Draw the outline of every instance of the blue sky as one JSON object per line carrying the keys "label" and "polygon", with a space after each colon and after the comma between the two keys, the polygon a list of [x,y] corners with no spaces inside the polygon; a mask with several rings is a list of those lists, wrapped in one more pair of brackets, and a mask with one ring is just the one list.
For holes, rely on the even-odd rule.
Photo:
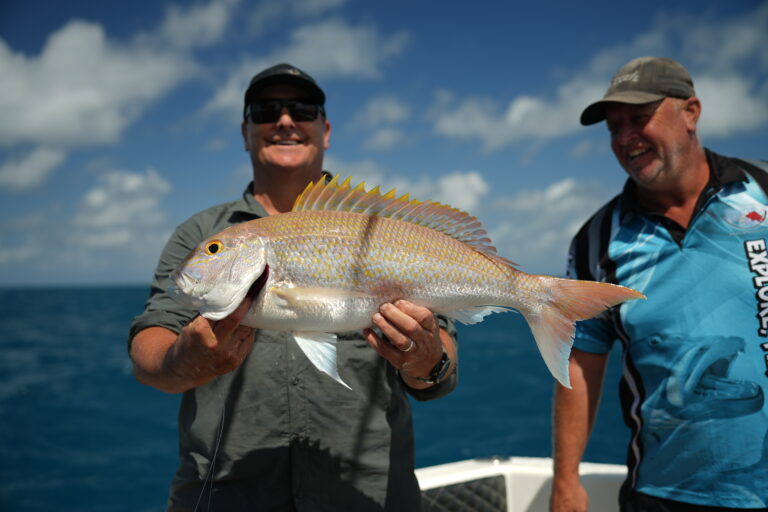
{"label": "blue sky", "polygon": [[166,238],[177,224],[204,207],[239,197],[251,174],[239,131],[243,91],[252,75],[268,65],[287,60],[311,73],[326,91],[328,113],[333,129],[325,167],[338,174],[465,209],[482,221],[499,251],[529,273],[562,274],[569,238],[596,208],[619,191],[626,177],[609,150],[606,126],[580,127],[577,117],[586,105],[602,96],[611,75],[627,60],[642,55],[667,56],[681,61],[691,72],[704,109],[699,131],[705,145],[723,154],[768,159],[768,2],[703,0],[633,4],[632,12],[614,2],[444,2],[324,0],[169,2],[141,0],[131,2],[10,0],[0,3],[0,235],[0,285],[147,283]]}

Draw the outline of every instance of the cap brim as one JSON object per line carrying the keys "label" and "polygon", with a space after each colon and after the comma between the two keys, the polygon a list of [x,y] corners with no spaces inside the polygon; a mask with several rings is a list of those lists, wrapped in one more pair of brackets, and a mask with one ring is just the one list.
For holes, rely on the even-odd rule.
{"label": "cap brim", "polygon": [[581,124],[585,126],[597,123],[606,119],[606,104],[613,102],[631,104],[642,104],[649,103],[663,99],[666,95],[634,91],[625,91],[611,94],[588,106],[582,113],[580,119]]}

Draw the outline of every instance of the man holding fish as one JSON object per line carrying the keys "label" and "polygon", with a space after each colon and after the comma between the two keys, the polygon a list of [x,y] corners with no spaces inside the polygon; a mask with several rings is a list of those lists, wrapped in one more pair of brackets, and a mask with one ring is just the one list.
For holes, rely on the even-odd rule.
{"label": "man holding fish", "polygon": [[[272,269],[265,268],[261,277],[244,294],[230,293],[225,314],[203,316],[199,304],[182,305],[173,298],[172,272],[203,240],[229,226],[290,211],[307,184],[331,179],[322,169],[324,149],[328,149],[331,127],[324,113],[325,94],[310,76],[290,64],[278,64],[255,75],[246,91],[242,136],[253,167],[253,180],[240,200],[212,207],[192,217],[177,228],[162,253],[144,310],[131,325],[130,352],[137,380],[168,393],[183,393],[179,417],[180,465],[171,487],[168,510],[179,510],[419,510],[420,492],[414,472],[414,440],[408,395],[427,401],[447,394],[456,387],[456,348],[452,323],[405,299],[382,303],[368,319],[369,328],[341,333],[304,332],[296,334],[241,325]],[[225,248],[213,242],[205,247],[210,254]]]}

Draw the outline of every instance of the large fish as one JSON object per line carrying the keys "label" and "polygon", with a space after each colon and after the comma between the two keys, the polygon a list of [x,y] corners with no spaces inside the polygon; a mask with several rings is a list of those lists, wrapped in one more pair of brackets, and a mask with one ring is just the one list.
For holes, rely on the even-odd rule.
{"label": "large fish", "polygon": [[183,304],[198,310],[202,316],[216,321],[229,315],[250,291],[255,297],[243,325],[292,333],[303,351],[316,367],[344,385],[336,367],[336,333],[370,327],[372,315],[382,303],[402,298],[465,324],[477,323],[490,313],[514,309],[524,314],[548,369],[558,381],[569,388],[568,360],[576,321],[593,317],[607,308],[624,301],[644,297],[640,292],[616,285],[527,274],[516,269],[514,264],[498,255],[475,217],[442,204],[409,200],[407,195],[397,198],[393,190],[382,196],[377,187],[366,193],[363,183],[352,189],[349,179],[339,185],[336,177],[328,183],[323,180],[309,185],[297,200],[292,211],[234,225],[202,242],[172,274],[171,295]]}

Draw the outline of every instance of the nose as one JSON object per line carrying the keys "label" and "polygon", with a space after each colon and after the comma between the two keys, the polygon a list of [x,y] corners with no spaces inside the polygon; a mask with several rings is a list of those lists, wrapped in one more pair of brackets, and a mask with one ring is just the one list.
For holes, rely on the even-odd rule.
{"label": "nose", "polygon": [[637,131],[633,128],[631,124],[625,123],[614,127],[612,134],[612,138],[615,143],[620,146],[624,146],[633,141],[637,136]]}
{"label": "nose", "polygon": [[290,112],[286,106],[281,109],[281,113],[278,119],[277,124],[279,126],[294,126],[294,121],[290,114]]}

